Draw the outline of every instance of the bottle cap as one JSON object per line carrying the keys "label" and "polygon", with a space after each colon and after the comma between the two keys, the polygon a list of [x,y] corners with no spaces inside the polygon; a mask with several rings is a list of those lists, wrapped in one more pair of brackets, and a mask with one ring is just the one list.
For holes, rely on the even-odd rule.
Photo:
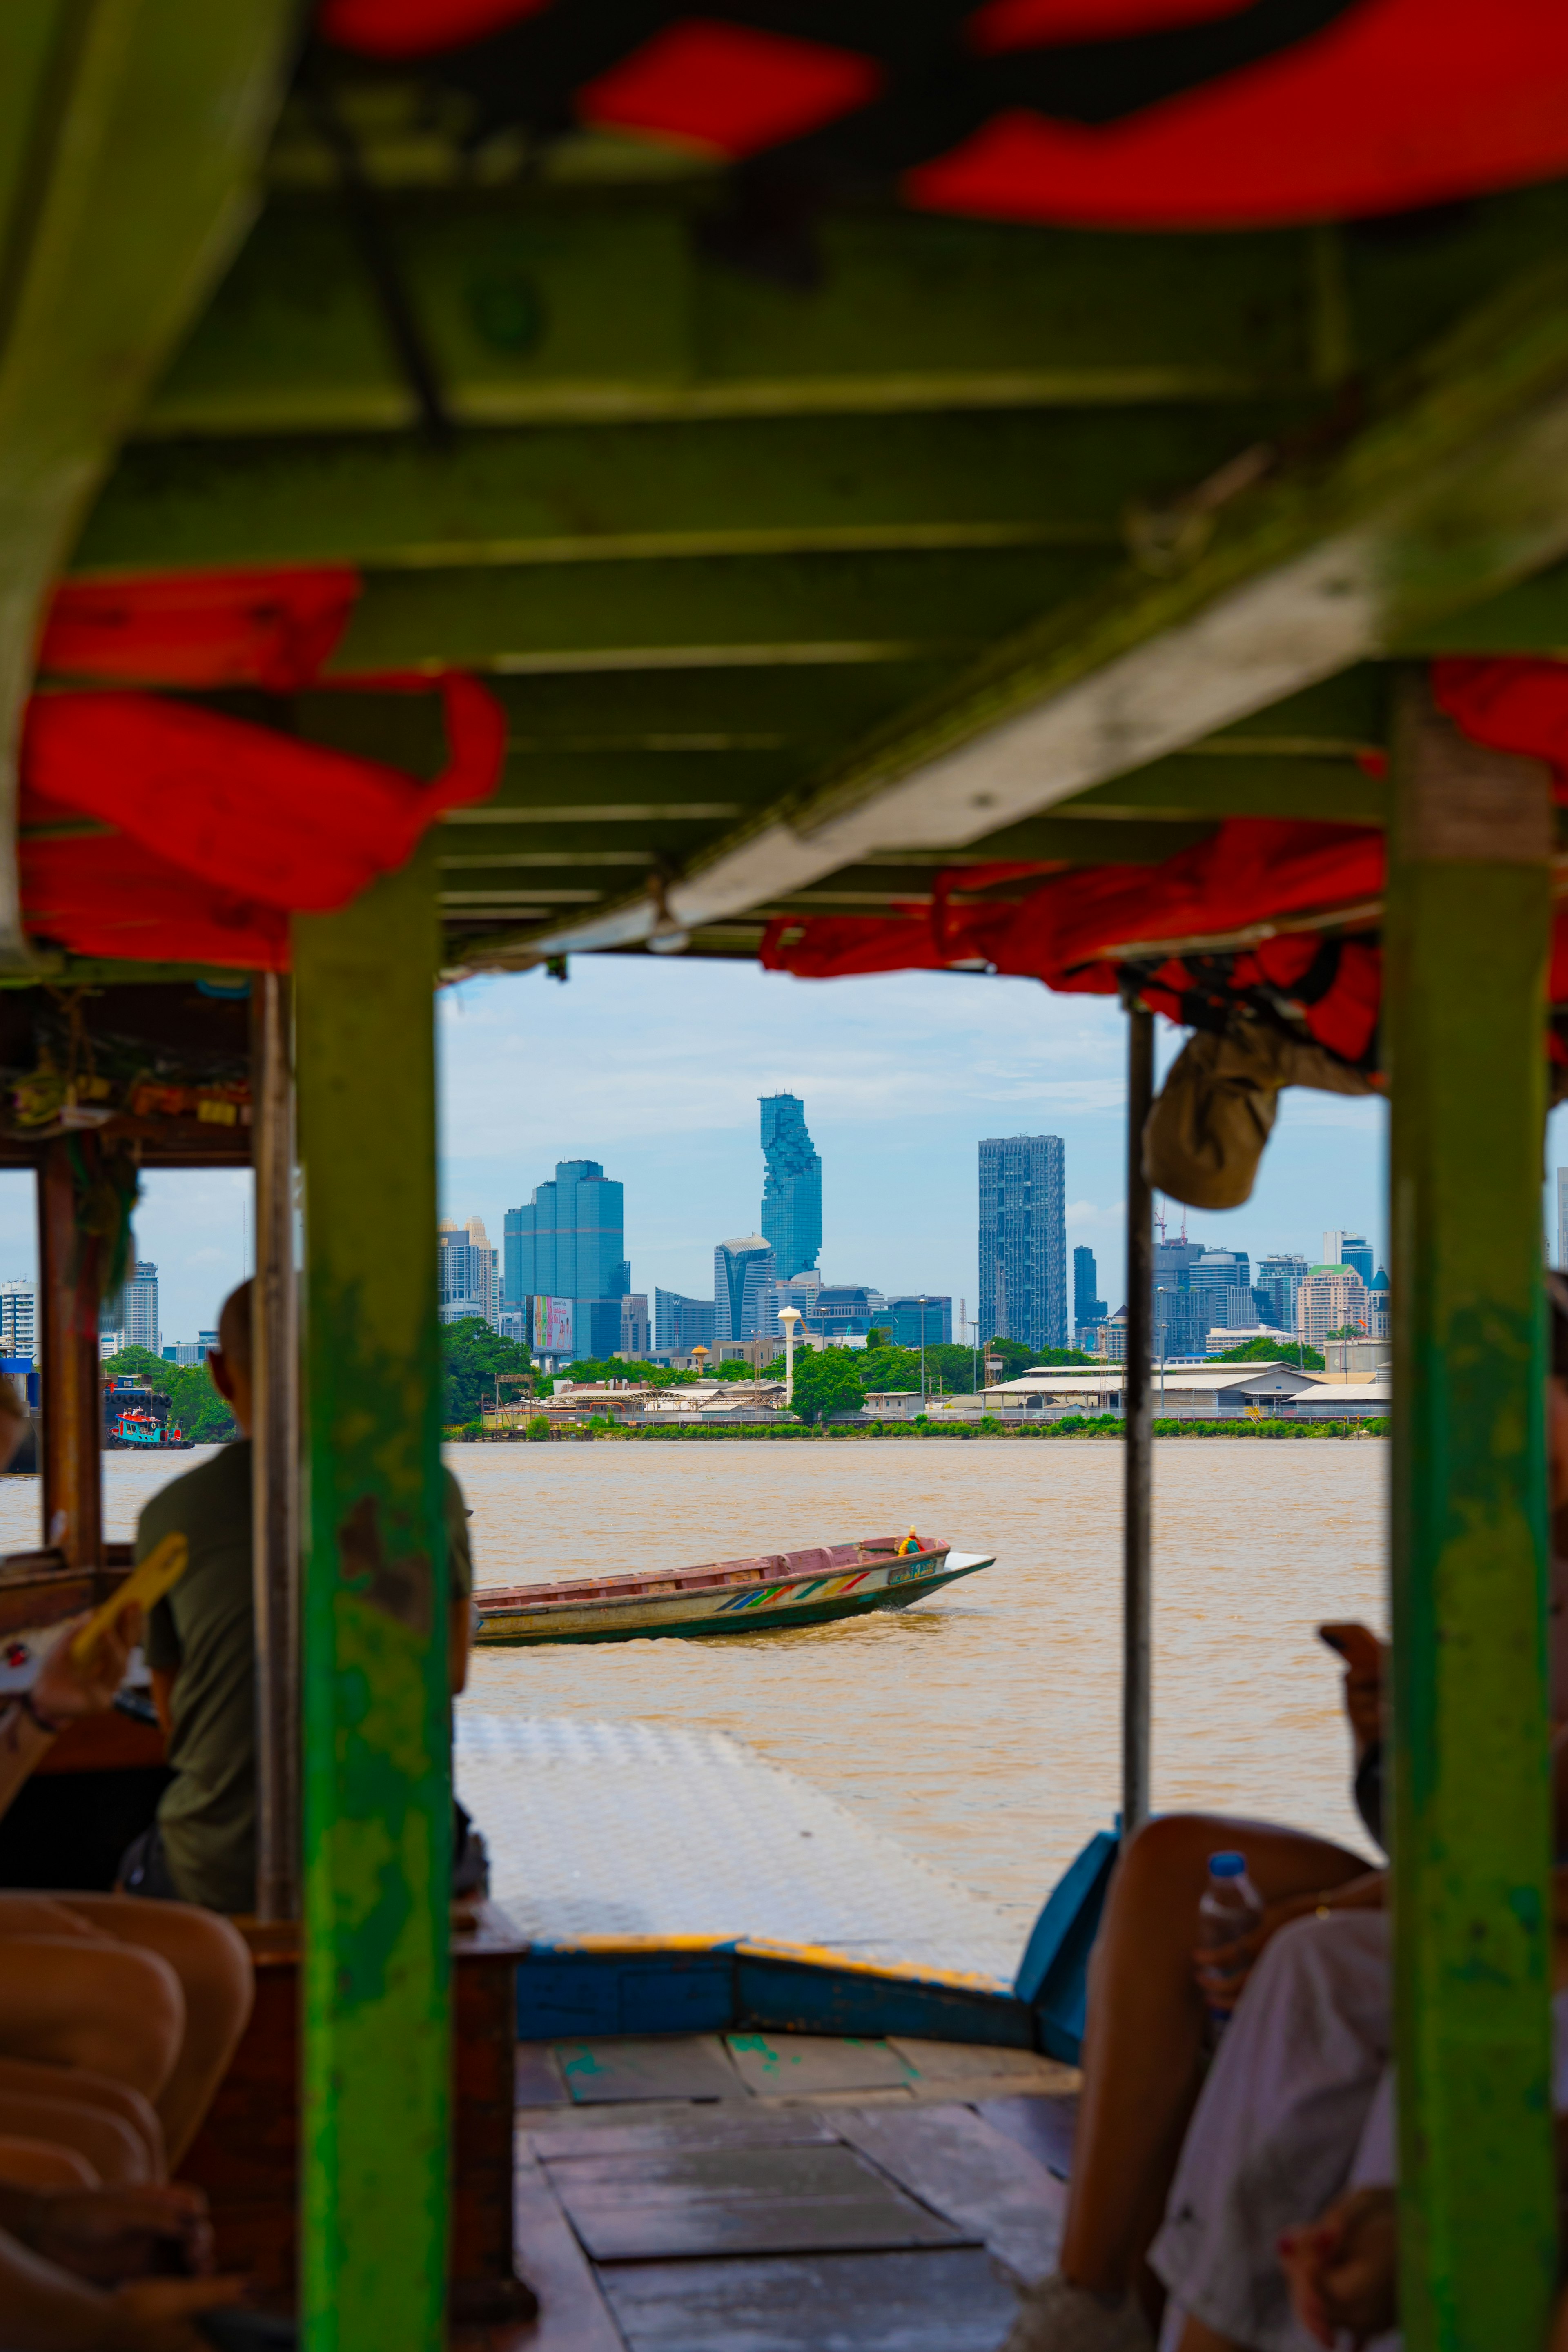
{"label": "bottle cap", "polygon": [[1242,1876],[1246,1870],[1246,1858],[1240,1852],[1219,1852],[1209,1857],[1209,1872],[1213,1877],[1225,1879]]}

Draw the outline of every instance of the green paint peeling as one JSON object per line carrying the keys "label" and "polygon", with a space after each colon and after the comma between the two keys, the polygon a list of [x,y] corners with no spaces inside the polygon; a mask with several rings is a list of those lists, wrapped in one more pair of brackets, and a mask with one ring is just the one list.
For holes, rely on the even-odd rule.
{"label": "green paint peeling", "polygon": [[[1545,850],[1505,864],[1431,852],[1443,811],[1422,821],[1419,720],[1397,731],[1384,1016],[1392,1086],[1391,1172],[1394,1314],[1394,1477],[1395,2035],[1401,2098],[1402,2319],[1406,2352],[1479,2352],[1544,2342],[1556,2256],[1550,2119],[1550,1828],[1545,1645],[1547,1538],[1540,1201],[1544,1113],[1543,1018],[1551,905]],[[1496,783],[1505,816],[1510,784]]]}
{"label": "green paint peeling", "polygon": [[302,2306],[310,2352],[426,2352],[445,2336],[449,2086],[448,1919],[451,1801],[435,1250],[433,981],[437,940],[429,866],[419,858],[340,915],[300,920],[295,938],[300,1142],[306,1193],[306,1529],[304,1717],[305,1967]]}

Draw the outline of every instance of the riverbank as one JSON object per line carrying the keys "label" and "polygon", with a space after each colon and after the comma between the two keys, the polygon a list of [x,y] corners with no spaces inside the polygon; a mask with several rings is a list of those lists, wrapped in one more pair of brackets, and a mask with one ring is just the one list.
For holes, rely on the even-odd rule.
{"label": "riverbank", "polygon": [[[1100,1421],[1007,1423],[987,1416],[973,1423],[885,1422],[818,1425],[697,1425],[625,1428],[607,1426],[555,1427],[535,1433],[524,1426],[494,1433],[475,1425],[447,1428],[444,1436],[448,1444],[504,1444],[524,1443],[701,1444],[759,1441],[769,1443],[834,1443],[894,1440],[1003,1441],[1067,1441],[1121,1440],[1124,1431],[1120,1416]],[[1220,1420],[1158,1419],[1152,1425],[1156,1438],[1285,1441],[1387,1437],[1390,1426],[1388,1420],[1251,1421],[1237,1417]]]}

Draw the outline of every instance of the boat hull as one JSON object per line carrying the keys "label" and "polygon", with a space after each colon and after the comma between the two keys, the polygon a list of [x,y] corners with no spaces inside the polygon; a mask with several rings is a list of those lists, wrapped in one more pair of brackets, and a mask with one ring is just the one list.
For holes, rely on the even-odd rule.
{"label": "boat hull", "polygon": [[813,1625],[906,1608],[933,1591],[993,1564],[993,1557],[946,1552],[939,1561],[892,1559],[873,1568],[787,1581],[773,1587],[722,1588],[568,1608],[485,1610],[483,1588],[475,1595],[481,1612],[476,1644],[505,1646],[637,1640],[668,1636],[685,1638],[737,1636]]}

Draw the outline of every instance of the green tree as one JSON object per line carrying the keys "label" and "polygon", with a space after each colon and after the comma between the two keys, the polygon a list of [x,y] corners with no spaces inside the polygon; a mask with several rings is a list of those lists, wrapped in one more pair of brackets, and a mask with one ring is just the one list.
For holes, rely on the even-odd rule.
{"label": "green tree", "polygon": [[[494,1403],[497,1374],[530,1374],[534,1368],[529,1349],[498,1335],[482,1318],[469,1318],[443,1328],[442,1342],[446,1378],[446,1423],[463,1424],[479,1419],[483,1403]],[[525,1392],[514,1387],[501,1391],[503,1402],[515,1402]]]}
{"label": "green tree", "polygon": [[1325,1370],[1325,1359],[1320,1351],[1304,1343],[1268,1340],[1259,1338],[1226,1351],[1211,1360],[1236,1363],[1257,1362],[1281,1362],[1307,1371]]}
{"label": "green tree", "polygon": [[796,1356],[794,1389],[793,1410],[803,1422],[816,1423],[835,1413],[858,1412],[864,1405],[864,1393],[857,1351],[830,1348]]}

